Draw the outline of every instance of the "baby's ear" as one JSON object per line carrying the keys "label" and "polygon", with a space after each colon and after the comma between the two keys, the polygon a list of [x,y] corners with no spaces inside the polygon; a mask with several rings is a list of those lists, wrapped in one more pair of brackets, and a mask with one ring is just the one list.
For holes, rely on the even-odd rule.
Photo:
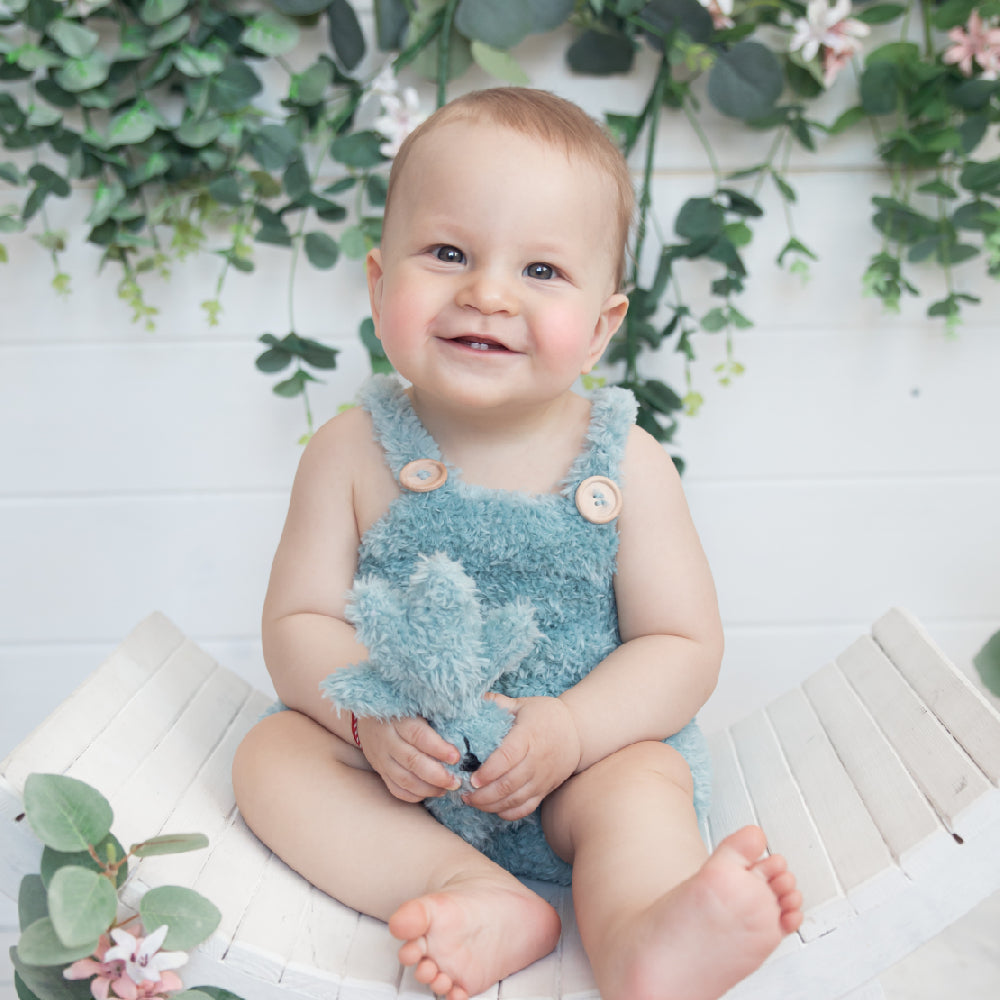
{"label": "baby's ear", "polygon": [[614,293],[605,300],[593,332],[592,339],[586,360],[582,370],[582,374],[588,374],[599,361],[603,355],[611,339],[620,327],[626,315],[629,304],[627,296],[622,293]]}
{"label": "baby's ear", "polygon": [[380,248],[375,248],[368,252],[366,260],[366,274],[372,315],[376,336],[379,336],[382,293],[382,286],[384,270],[382,262],[382,256]]}

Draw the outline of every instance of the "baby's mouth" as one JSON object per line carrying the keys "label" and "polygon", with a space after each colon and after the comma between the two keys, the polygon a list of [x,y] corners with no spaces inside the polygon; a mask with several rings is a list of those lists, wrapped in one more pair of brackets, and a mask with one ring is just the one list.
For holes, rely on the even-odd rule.
{"label": "baby's mouth", "polygon": [[491,339],[473,335],[468,335],[454,338],[453,342],[477,351],[486,352],[507,352],[510,350],[506,346],[497,341]]}

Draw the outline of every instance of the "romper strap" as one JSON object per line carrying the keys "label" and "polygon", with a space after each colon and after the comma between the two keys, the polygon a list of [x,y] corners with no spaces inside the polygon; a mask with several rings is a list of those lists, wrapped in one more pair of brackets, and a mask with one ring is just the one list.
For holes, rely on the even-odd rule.
{"label": "romper strap", "polygon": [[436,443],[419,420],[399,379],[388,374],[375,374],[363,384],[359,395],[360,403],[371,416],[376,439],[383,449],[391,471],[397,478],[404,465],[419,459],[430,459],[441,461],[442,456]]}
{"label": "romper strap", "polygon": [[565,492],[570,495],[582,480],[594,476],[603,476],[619,482],[626,443],[630,429],[636,419],[637,405],[634,395],[629,390],[619,387],[607,387],[596,391],[591,400],[591,418],[583,448],[570,470],[566,480]]}

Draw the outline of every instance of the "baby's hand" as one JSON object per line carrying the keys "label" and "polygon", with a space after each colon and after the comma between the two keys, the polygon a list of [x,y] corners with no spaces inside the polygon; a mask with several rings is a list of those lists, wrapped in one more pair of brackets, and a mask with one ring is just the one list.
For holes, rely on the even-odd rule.
{"label": "baby's hand", "polygon": [[384,722],[374,718],[358,718],[358,731],[363,753],[393,796],[406,802],[416,803],[426,798],[439,797],[447,791],[460,788],[460,780],[445,768],[442,763],[456,764],[460,759],[459,751],[445,740],[422,718],[391,719]]}
{"label": "baby's hand", "polygon": [[558,698],[536,697],[513,699],[492,693],[491,698],[515,715],[514,725],[501,744],[472,776],[471,783],[476,790],[464,798],[468,804],[507,820],[521,819],[534,811],[545,797],[573,774],[581,759],[581,746],[575,723],[568,708]]}

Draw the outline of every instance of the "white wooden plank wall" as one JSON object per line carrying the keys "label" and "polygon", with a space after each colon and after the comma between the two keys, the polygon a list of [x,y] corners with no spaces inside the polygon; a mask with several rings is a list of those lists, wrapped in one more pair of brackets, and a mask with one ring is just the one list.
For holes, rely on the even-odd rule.
{"label": "white wooden plank wall", "polygon": [[[797,235],[821,255],[807,286],[772,266],[788,232],[773,195],[762,195],[771,210],[749,249],[750,290],[737,304],[757,325],[737,338],[735,352],[748,371],[728,389],[716,386],[711,368],[724,356],[721,336],[699,336],[694,386],[707,397],[702,414],[685,422],[678,443],[688,463],[687,491],[717,578],[728,638],[724,680],[702,718],[712,730],[766,703],[837,653],[889,605],[904,605],[916,615],[961,667],[1000,623],[1000,396],[998,392],[1000,294],[973,265],[957,271],[958,287],[985,299],[953,340],[909,301],[895,318],[860,296],[860,275],[876,244],[867,200],[884,186],[863,137],[841,137],[812,157],[795,154],[789,178],[801,195],[793,216]],[[0,274],[0,755],[26,735],[152,609],[162,609],[211,654],[258,686],[267,685],[257,637],[259,608],[304,429],[300,405],[276,399],[253,366],[261,333],[285,334],[288,253],[259,246],[256,274],[229,278],[220,326],[208,328],[198,304],[213,295],[216,272],[201,258],[176,266],[169,282],[148,284],[148,298],[162,309],[154,334],[135,327],[115,294],[116,272],[97,273],[97,252],[81,242],[87,203],[79,197],[47,204],[53,226],[69,230],[73,293],[64,300],[52,295],[50,261],[33,239],[4,236],[10,258]],[[340,346],[340,367],[312,395],[316,415],[324,420],[353,395],[367,368],[354,334],[367,306],[360,268],[344,263],[332,274],[301,269],[297,286],[297,331]],[[562,64],[563,44],[535,38],[516,53],[536,84],[565,94],[593,112],[637,110],[643,99],[648,60],[636,79],[595,80],[571,77]],[[663,128],[655,190],[666,227],[683,199],[712,189],[706,158],[680,119]],[[709,130],[724,169],[762,158],[765,140],[709,114]],[[697,274],[689,274],[682,290],[697,312],[707,307]],[[681,366],[666,355],[652,365],[680,385]],[[469,88],[490,83],[472,71],[460,84]],[[833,94],[826,119],[836,115],[840,96]],[[917,273],[918,285],[934,287],[932,276]]]}

